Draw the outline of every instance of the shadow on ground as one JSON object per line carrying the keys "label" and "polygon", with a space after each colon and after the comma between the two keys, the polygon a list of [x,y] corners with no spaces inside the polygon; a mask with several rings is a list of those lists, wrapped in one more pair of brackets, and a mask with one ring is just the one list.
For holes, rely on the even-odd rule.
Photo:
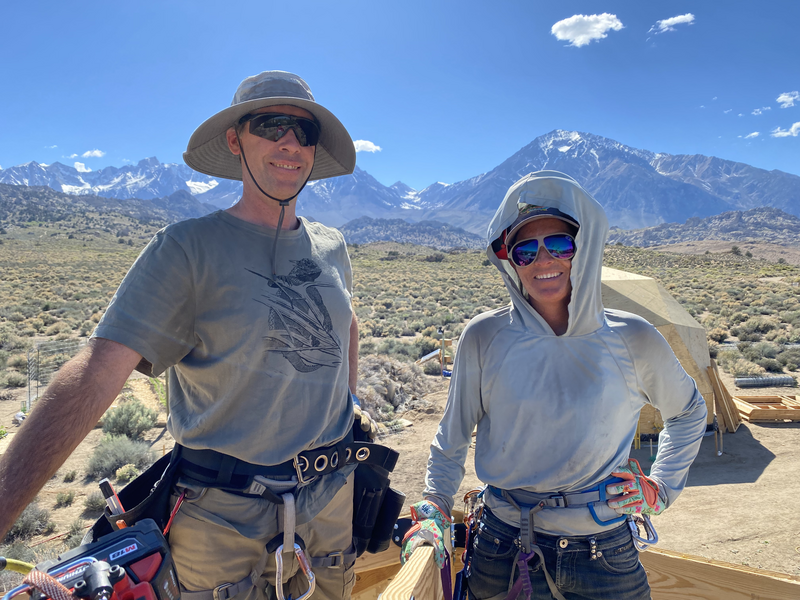
{"label": "shadow on ground", "polygon": [[[775,454],[762,445],[753,435],[748,426],[742,426],[734,433],[726,433],[723,437],[723,456],[717,456],[714,437],[708,436],[703,438],[700,451],[690,470],[687,486],[707,486],[742,483],[755,483],[775,458]],[[643,469],[648,470],[652,464],[650,446],[645,442],[639,450],[632,450],[631,456],[639,461]],[[775,424],[758,424],[759,427],[774,429],[789,429],[800,430],[800,423],[777,423]]]}

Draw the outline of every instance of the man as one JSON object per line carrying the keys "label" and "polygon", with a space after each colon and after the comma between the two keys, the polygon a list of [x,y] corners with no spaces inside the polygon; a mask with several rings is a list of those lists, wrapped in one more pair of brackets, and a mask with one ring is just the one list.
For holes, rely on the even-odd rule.
{"label": "man", "polygon": [[[192,135],[184,159],[195,170],[219,177],[243,180],[242,198],[229,209],[167,227],[156,235],[125,277],[86,350],[63,367],[0,462],[0,490],[3,506],[0,528],[2,534],[102,416],[135,368],[155,377],[171,366],[169,430],[181,446],[181,473],[175,488],[183,497],[170,531],[170,543],[186,599],[203,600],[274,597],[275,555],[265,552],[265,544],[292,529],[303,539],[316,574],[317,598],[348,598],[354,580],[351,524],[353,508],[352,465],[338,456],[355,417],[349,390],[356,390],[358,327],[351,306],[352,274],[344,240],[340,232],[295,216],[297,196],[309,180],[350,174],[355,166],[355,149],[347,131],[334,115],[317,103],[304,80],[290,73],[272,70],[242,81],[230,106],[206,120]],[[293,577],[283,589],[297,599],[307,584],[304,577]],[[299,567],[287,553],[284,584]],[[248,472],[247,485],[235,485],[237,473]]]}

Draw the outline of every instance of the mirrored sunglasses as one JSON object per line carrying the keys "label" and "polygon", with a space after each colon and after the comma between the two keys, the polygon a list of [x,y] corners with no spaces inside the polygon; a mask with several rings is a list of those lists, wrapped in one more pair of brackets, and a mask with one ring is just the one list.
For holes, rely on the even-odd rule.
{"label": "mirrored sunglasses", "polygon": [[246,115],[239,120],[240,125],[249,121],[249,133],[276,143],[279,140],[290,131],[293,131],[300,146],[316,146],[320,137],[320,128],[314,120],[296,116],[277,113],[261,113],[257,114]]}
{"label": "mirrored sunglasses", "polygon": [[571,260],[574,256],[576,252],[576,246],[574,238],[570,235],[565,233],[558,233],[518,241],[512,247],[509,253],[509,260],[515,265],[519,267],[524,267],[529,265],[534,262],[538,253],[541,243],[550,255],[556,259],[567,260]]}

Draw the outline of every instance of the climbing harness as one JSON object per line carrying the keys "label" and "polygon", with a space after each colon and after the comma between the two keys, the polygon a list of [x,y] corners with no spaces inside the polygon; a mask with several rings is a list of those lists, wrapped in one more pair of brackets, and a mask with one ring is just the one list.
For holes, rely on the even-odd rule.
{"label": "climbing harness", "polygon": [[[607,506],[608,497],[605,486],[621,482],[620,478],[610,477],[591,488],[577,492],[550,494],[541,494],[520,490],[505,490],[491,486],[486,487],[491,493],[507,502],[520,512],[520,535],[516,542],[519,549],[515,562],[519,570],[519,575],[505,600],[515,600],[522,591],[526,599],[530,600],[532,589],[527,564],[534,556],[538,557],[547,583],[554,598],[564,600],[547,570],[541,549],[537,546],[534,528],[534,515],[545,508],[588,508],[595,522],[603,526],[627,521],[634,546],[640,553],[658,542],[658,537],[648,515],[623,515],[603,520],[597,511],[597,506]],[[587,537],[590,547],[590,559],[595,560],[598,556],[595,538]]]}

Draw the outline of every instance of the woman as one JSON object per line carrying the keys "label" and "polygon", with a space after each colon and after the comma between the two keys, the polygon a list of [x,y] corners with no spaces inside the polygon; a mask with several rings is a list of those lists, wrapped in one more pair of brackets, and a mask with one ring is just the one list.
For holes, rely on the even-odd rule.
{"label": "woman", "polygon": [[[405,557],[424,539],[435,545],[437,558],[442,558],[441,529],[448,526],[454,496],[463,478],[467,450],[476,424],[476,474],[488,487],[483,496],[485,507],[474,543],[467,583],[470,599],[505,599],[513,582],[533,598],[638,600],[650,597],[649,585],[624,517],[626,513],[658,514],[673,503],[685,485],[689,467],[697,454],[706,423],[706,406],[692,379],[683,370],[664,338],[645,319],[621,311],[604,309],[601,299],[601,269],[608,224],[602,207],[572,178],[556,171],[540,171],[518,181],[509,190],[489,226],[487,257],[501,272],[512,301],[510,306],[478,315],[461,335],[446,410],[431,448],[423,500],[412,508],[418,522],[404,541]],[[640,410],[648,402],[660,410],[665,423],[649,478],[628,457]]]}

